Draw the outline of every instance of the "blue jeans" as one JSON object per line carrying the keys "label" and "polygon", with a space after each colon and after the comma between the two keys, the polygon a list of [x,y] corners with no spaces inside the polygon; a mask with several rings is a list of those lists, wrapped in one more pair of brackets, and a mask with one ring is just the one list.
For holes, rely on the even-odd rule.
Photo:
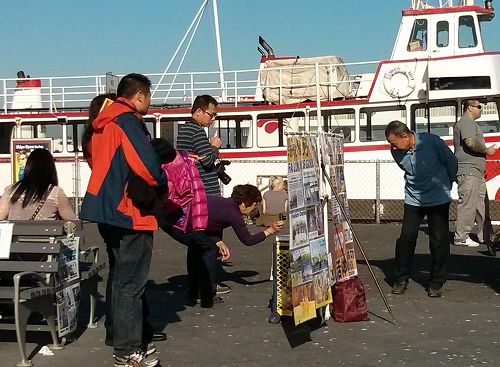
{"label": "blue jeans", "polygon": [[[153,241],[153,231],[138,231],[105,224],[99,224],[99,230],[106,244],[108,252],[113,254],[109,261],[114,257],[114,266],[110,267],[111,273],[111,298],[107,299],[109,311],[109,302],[111,301],[111,311],[107,313],[112,315],[112,325],[108,323],[105,328],[112,328],[114,351],[117,356],[126,356],[142,348],[143,340],[143,296],[148,276],[151,261]],[[110,292],[108,288],[107,297]]]}

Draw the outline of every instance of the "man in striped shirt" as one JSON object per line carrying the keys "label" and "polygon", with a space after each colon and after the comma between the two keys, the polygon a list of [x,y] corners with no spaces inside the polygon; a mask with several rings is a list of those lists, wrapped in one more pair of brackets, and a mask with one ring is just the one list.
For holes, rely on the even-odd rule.
{"label": "man in striped shirt", "polygon": [[189,151],[194,153],[202,158],[196,163],[205,188],[207,196],[217,195],[221,195],[219,180],[214,164],[218,157],[221,144],[221,139],[217,136],[208,138],[204,128],[213,124],[217,115],[218,102],[212,96],[206,95],[202,95],[196,97],[191,110],[192,116],[191,120],[184,125],[180,125],[177,138],[177,149]]}

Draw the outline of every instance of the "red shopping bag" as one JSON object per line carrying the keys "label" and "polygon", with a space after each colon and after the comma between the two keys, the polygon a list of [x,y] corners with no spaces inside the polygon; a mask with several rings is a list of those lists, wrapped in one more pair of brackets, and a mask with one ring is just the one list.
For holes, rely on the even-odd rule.
{"label": "red shopping bag", "polygon": [[346,281],[338,282],[334,285],[333,310],[333,314],[335,321],[342,322],[365,321],[369,320],[367,310],[367,306],[364,287],[360,279],[356,276]]}

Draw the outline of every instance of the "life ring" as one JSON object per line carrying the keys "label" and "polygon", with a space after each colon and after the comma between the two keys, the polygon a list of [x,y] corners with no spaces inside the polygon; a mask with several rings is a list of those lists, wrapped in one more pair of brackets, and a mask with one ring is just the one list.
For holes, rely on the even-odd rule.
{"label": "life ring", "polygon": [[383,83],[385,91],[393,98],[403,98],[408,96],[412,93],[415,88],[415,77],[413,72],[400,67],[396,67],[391,69],[384,74],[384,78]]}

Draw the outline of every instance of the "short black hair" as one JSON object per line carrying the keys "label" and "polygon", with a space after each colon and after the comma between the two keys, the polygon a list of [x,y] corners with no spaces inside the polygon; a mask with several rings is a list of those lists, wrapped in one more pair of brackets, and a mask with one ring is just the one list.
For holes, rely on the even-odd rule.
{"label": "short black hair", "polygon": [[217,108],[218,104],[217,100],[213,97],[209,95],[200,95],[195,98],[191,111],[191,115],[195,113],[197,109],[207,110],[208,109],[210,104],[213,104]]}
{"label": "short black hair", "polygon": [[387,139],[390,135],[394,135],[400,137],[401,137],[405,134],[410,134],[410,130],[409,129],[404,123],[398,120],[393,120],[395,121],[392,121],[386,126],[385,131],[385,136]]}
{"label": "short black hair", "polygon": [[467,110],[469,106],[472,106],[474,101],[477,101],[477,99],[466,99],[468,100],[464,100],[463,108],[463,112],[464,114]]}
{"label": "short black hair", "polygon": [[247,184],[242,185],[236,185],[233,189],[231,196],[238,206],[242,203],[244,203],[246,207],[250,206],[254,203],[258,203],[262,201],[262,197],[261,193],[257,187],[253,185]]}
{"label": "short black hair", "polygon": [[132,73],[125,76],[121,79],[117,88],[117,96],[126,98],[131,99],[136,93],[140,91],[144,93],[150,92],[151,82],[147,77],[141,74]]}

